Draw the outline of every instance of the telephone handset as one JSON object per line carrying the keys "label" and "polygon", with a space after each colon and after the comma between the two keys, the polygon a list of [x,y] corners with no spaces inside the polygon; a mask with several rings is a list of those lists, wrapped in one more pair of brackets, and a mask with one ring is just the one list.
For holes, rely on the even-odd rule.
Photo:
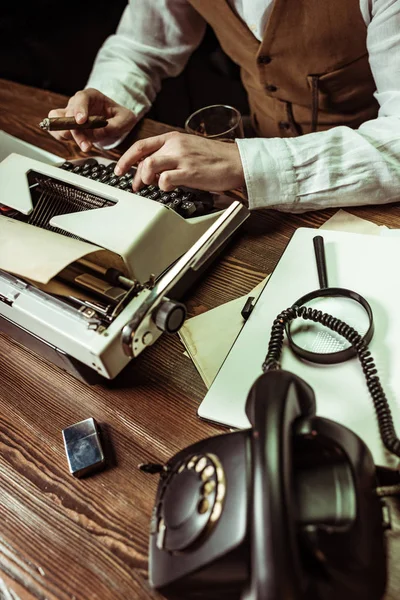
{"label": "telephone handset", "polygon": [[279,370],[263,373],[253,385],[246,401],[246,413],[252,425],[251,429],[212,437],[192,445],[171,458],[162,470],[151,525],[149,574],[151,584],[168,597],[195,598],[223,598],[249,600],[355,599],[376,600],[382,597],[386,582],[386,559],[382,504],[376,493],[376,471],[371,454],[362,440],[350,430],[334,422],[315,416],[315,400],[313,391],[303,380],[291,373]]}

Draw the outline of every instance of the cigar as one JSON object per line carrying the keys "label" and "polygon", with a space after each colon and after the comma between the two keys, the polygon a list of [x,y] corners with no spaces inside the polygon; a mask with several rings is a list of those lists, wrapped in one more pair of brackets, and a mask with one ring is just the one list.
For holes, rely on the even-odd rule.
{"label": "cigar", "polygon": [[63,117],[45,118],[39,125],[41,129],[48,131],[58,131],[78,129],[91,129],[102,128],[106,126],[108,122],[106,118],[103,116],[94,115],[87,118],[86,122],[79,124],[76,121],[74,117]]}

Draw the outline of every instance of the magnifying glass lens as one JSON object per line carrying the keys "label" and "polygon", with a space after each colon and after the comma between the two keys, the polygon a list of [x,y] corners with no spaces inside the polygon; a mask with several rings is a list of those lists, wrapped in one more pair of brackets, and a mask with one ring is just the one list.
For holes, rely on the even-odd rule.
{"label": "magnifying glass lens", "polygon": [[[305,351],[321,355],[340,352],[348,349],[352,346],[343,336],[323,325],[308,320],[297,319],[290,324],[290,334],[295,345]],[[316,297],[304,303],[304,306],[312,309],[319,310],[330,315],[344,322],[348,325],[353,328],[362,336],[366,334],[370,326],[370,318],[365,308],[358,302],[349,297],[339,296],[327,296],[323,297]]]}

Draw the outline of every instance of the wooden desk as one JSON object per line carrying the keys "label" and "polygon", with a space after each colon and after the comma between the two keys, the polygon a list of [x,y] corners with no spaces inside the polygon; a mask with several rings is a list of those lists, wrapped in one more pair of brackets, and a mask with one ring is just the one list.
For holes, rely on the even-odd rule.
{"label": "wooden desk", "polygon": [[[164,335],[154,346],[148,349],[114,381],[94,387],[87,387],[5,337],[0,337],[0,599],[92,600],[122,600],[160,598],[147,584],[147,554],[149,521],[158,480],[137,470],[138,463],[145,461],[163,462],[184,446],[222,430],[196,418],[196,409],[206,390],[192,363],[183,354],[183,349],[177,337]],[[264,211],[252,215],[233,244],[190,295],[187,302],[190,315],[195,315],[246,293],[272,270],[294,230],[300,226],[319,227],[335,211],[327,210],[297,216]],[[51,108],[65,105],[65,97],[0,80],[0,129],[66,158],[83,156],[72,143],[61,144],[39,129],[38,124]],[[102,473],[80,481],[69,475],[61,435],[61,429],[90,416],[94,417],[102,426],[113,452],[113,465]],[[356,214],[380,224],[400,227],[400,206],[391,206],[351,209]],[[391,581],[386,600],[394,600],[400,595],[400,541],[395,531],[391,536]],[[171,130],[166,126],[145,119],[135,132],[135,137],[144,137]]]}

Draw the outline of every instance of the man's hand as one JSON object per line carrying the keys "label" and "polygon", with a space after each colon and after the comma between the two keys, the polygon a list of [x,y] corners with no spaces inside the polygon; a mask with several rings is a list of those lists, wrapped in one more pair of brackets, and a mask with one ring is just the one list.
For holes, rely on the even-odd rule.
{"label": "man's hand", "polygon": [[173,132],[137,141],[119,160],[115,169],[116,175],[121,175],[127,172],[132,165],[139,163],[132,186],[135,191],[139,190],[143,185],[156,184],[164,191],[170,191],[181,185],[203,190],[220,191],[235,189],[245,185],[243,169],[238,148],[236,144],[207,139],[199,136]]}
{"label": "man's hand", "polygon": [[74,139],[83,152],[88,152],[94,143],[100,146],[107,146],[111,145],[121,138],[131,130],[136,122],[136,118],[132,111],[118,104],[97,90],[92,88],[78,92],[70,98],[66,107],[61,109],[54,109],[49,112],[49,117],[75,117],[76,123],[84,123],[89,115],[98,115],[105,116],[108,120],[108,125],[104,128],[89,130],[82,130],[60,131],[48,132],[54,137],[59,140],[67,140]]}

